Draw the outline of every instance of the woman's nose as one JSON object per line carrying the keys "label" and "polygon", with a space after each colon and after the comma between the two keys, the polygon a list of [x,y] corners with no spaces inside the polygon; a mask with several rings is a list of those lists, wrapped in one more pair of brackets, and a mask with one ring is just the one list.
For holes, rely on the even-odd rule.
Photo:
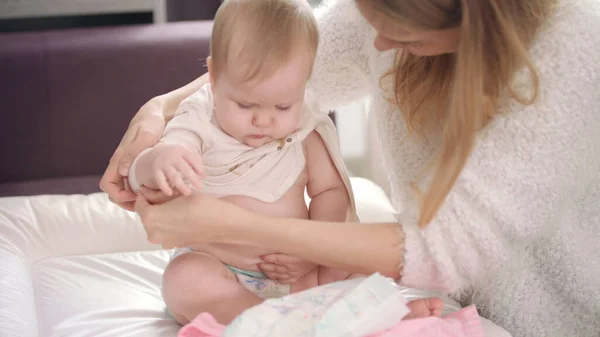
{"label": "woman's nose", "polygon": [[390,40],[380,35],[377,35],[374,41],[374,45],[376,49],[380,51],[384,51],[394,49],[399,49],[404,47],[404,44]]}
{"label": "woman's nose", "polygon": [[272,121],[272,117],[269,113],[263,112],[256,112],[253,118],[253,125],[257,127],[265,127],[270,125]]}

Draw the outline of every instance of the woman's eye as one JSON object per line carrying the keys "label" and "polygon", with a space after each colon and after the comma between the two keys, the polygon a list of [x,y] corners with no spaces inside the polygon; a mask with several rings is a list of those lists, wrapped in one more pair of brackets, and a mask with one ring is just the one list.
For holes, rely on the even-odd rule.
{"label": "woman's eye", "polygon": [[424,45],[424,42],[422,41],[418,41],[416,42],[412,42],[406,46],[415,47],[419,47]]}
{"label": "woman's eye", "polygon": [[244,109],[250,109],[254,106],[253,105],[241,104],[243,103],[236,102],[239,108]]}
{"label": "woman's eye", "polygon": [[280,111],[287,111],[292,107],[290,106],[277,106],[276,109]]}

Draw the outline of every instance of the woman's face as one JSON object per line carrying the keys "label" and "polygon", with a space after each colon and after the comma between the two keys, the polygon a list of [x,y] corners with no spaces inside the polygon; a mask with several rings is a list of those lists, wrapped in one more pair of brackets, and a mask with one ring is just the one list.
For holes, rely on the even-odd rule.
{"label": "woman's face", "polygon": [[374,42],[375,48],[381,51],[393,49],[403,49],[410,53],[420,56],[432,56],[453,53],[457,51],[459,43],[459,28],[454,28],[431,31],[422,31],[422,32],[411,30],[374,9],[371,1],[356,1],[357,5],[361,13],[369,23],[378,33]]}

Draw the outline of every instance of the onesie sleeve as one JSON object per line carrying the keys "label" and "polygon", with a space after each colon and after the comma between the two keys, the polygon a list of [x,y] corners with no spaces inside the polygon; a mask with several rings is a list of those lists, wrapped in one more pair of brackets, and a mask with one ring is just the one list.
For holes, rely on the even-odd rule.
{"label": "onesie sleeve", "polygon": [[[173,119],[167,123],[163,136],[158,143],[176,144],[183,146],[192,151],[202,154],[208,149],[211,129],[210,125],[213,112],[213,100],[209,85],[205,85],[181,103]],[[148,148],[140,153],[135,159],[132,164],[127,181],[131,189],[137,193],[141,187],[136,172],[140,159],[149,152],[152,148]]]}
{"label": "onesie sleeve", "polygon": [[204,153],[209,143],[211,118],[213,114],[213,100],[209,85],[205,85],[189,97],[182,101],[173,119],[166,126],[163,136],[159,142],[170,144],[176,144],[184,146],[190,150],[195,151],[200,154]]}

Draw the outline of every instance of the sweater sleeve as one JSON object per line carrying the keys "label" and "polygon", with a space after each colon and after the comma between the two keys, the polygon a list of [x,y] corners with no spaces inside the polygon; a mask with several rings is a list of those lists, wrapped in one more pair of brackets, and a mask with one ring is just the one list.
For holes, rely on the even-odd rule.
{"label": "sweater sleeve", "polygon": [[369,26],[356,7],[355,0],[330,0],[325,2],[315,11],[320,31],[320,40],[319,47],[309,86],[317,95],[323,108],[330,110],[363,98],[368,94],[368,59],[365,45],[368,39]]}
{"label": "sweater sleeve", "polygon": [[[600,25],[590,21],[551,31],[546,35],[548,39],[533,53],[540,79],[540,95],[535,105],[523,106],[516,102],[508,104],[507,111],[493,120],[479,135],[476,146],[453,188],[433,221],[424,229],[416,228],[417,213],[403,212],[399,217],[405,236],[405,256],[402,283],[408,286],[441,290],[448,293],[457,294],[495,274],[505,262],[518,255],[524,247],[557,231],[567,213],[572,211],[590,188],[595,188],[600,174],[600,63],[600,40],[591,33],[591,29],[576,29],[588,25],[596,27]],[[406,209],[416,209],[414,201]]]}

